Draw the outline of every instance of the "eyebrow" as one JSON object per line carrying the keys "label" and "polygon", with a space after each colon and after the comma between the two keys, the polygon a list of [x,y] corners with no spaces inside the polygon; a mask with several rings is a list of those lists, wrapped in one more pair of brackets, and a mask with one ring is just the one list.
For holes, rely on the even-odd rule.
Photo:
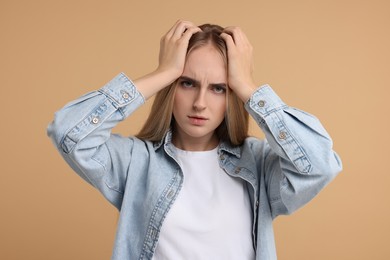
{"label": "eyebrow", "polygon": [[[187,76],[180,76],[178,80],[190,81],[191,82],[198,86],[200,85],[200,82],[199,81],[194,79]],[[227,85],[226,83],[211,83],[210,86],[217,87],[225,87],[226,89]]]}

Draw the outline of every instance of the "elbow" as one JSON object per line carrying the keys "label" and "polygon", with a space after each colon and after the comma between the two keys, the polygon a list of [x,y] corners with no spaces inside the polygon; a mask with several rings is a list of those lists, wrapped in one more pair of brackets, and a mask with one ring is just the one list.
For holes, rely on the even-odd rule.
{"label": "elbow", "polygon": [[320,175],[324,176],[326,180],[329,180],[326,182],[330,182],[332,180],[342,171],[343,167],[342,162],[340,158],[337,153],[333,152],[329,156],[328,160],[326,160],[317,167],[317,171]]}
{"label": "elbow", "polygon": [[308,203],[310,201],[323,189],[342,171],[342,163],[339,156],[335,153],[332,153],[327,159],[319,160],[311,164],[311,171],[307,174],[293,174],[285,177],[282,183],[281,190],[281,201],[284,207],[282,211],[274,215],[284,214],[282,215],[289,215]]}
{"label": "elbow", "polygon": [[62,138],[60,132],[60,128],[58,123],[55,119],[47,126],[46,131],[47,136],[50,138],[54,145],[58,148],[60,147],[60,143]]}
{"label": "elbow", "polygon": [[313,168],[311,173],[309,174],[311,175],[314,182],[313,188],[315,191],[314,193],[316,194],[331,182],[335,179],[335,178],[342,170],[343,166],[340,157],[335,153],[331,153],[333,154],[330,154],[327,160],[323,160],[321,163],[317,163],[313,165]]}
{"label": "elbow", "polygon": [[63,140],[65,139],[65,135],[68,130],[66,122],[59,117],[56,112],[56,114],[52,122],[50,122],[46,129],[46,133],[47,135],[51,140],[54,145],[59,151],[63,151],[62,144]]}

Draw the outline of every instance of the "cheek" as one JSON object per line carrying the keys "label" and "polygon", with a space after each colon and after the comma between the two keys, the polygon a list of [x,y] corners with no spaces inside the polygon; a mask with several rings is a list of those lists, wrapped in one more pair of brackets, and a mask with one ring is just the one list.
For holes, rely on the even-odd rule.
{"label": "cheek", "polygon": [[182,109],[185,109],[185,104],[187,103],[184,98],[183,95],[180,94],[180,92],[178,93],[179,92],[175,93],[173,104],[173,114],[181,113],[179,112],[184,110]]}
{"label": "cheek", "polygon": [[213,104],[214,106],[214,113],[218,114],[220,117],[224,117],[227,108],[226,107],[226,102],[225,98],[222,98],[218,100],[214,100]]}
{"label": "cheek", "polygon": [[178,99],[175,98],[173,105],[172,114],[175,116],[180,109],[179,110],[179,105],[177,101],[176,100]]}

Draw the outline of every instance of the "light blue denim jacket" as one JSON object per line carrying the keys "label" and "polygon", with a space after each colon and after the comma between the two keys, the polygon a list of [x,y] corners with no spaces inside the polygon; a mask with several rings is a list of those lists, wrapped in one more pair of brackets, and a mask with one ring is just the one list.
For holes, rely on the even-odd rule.
{"label": "light blue denim jacket", "polygon": [[[156,247],[160,230],[166,215],[179,193],[183,180],[183,175],[171,143],[171,132],[167,133],[163,141],[154,143],[133,137],[123,137],[111,133],[111,129],[119,122],[123,120],[144,103],[144,99],[133,83],[123,74],[119,74],[101,89],[87,94],[72,102],[56,113],[54,121],[48,126],[48,133],[60,153],[66,161],[81,177],[99,190],[120,212],[112,259],[118,260],[131,259],[151,259]],[[277,259],[272,224],[273,219],[281,214],[290,214],[309,201],[327,184],[334,178],[341,169],[341,161],[332,148],[332,140],[317,119],[311,115],[286,105],[268,85],[264,85],[255,92],[244,106],[265,133],[266,140],[259,140],[253,137],[247,138],[241,146],[234,147],[226,143],[220,143],[218,151],[220,166],[231,176],[246,181],[253,212],[253,237],[256,259]]]}

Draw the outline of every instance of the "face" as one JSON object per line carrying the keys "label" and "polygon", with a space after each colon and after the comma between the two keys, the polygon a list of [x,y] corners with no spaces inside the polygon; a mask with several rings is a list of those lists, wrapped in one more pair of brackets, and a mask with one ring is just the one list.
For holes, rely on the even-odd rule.
{"label": "face", "polygon": [[173,141],[176,146],[182,149],[189,150],[203,150],[215,147],[220,142],[215,134],[215,130],[223,121],[226,109],[227,72],[225,63],[221,54],[212,45],[206,45],[193,50],[188,54],[182,76],[178,80],[174,99],[173,114],[175,121]]}

